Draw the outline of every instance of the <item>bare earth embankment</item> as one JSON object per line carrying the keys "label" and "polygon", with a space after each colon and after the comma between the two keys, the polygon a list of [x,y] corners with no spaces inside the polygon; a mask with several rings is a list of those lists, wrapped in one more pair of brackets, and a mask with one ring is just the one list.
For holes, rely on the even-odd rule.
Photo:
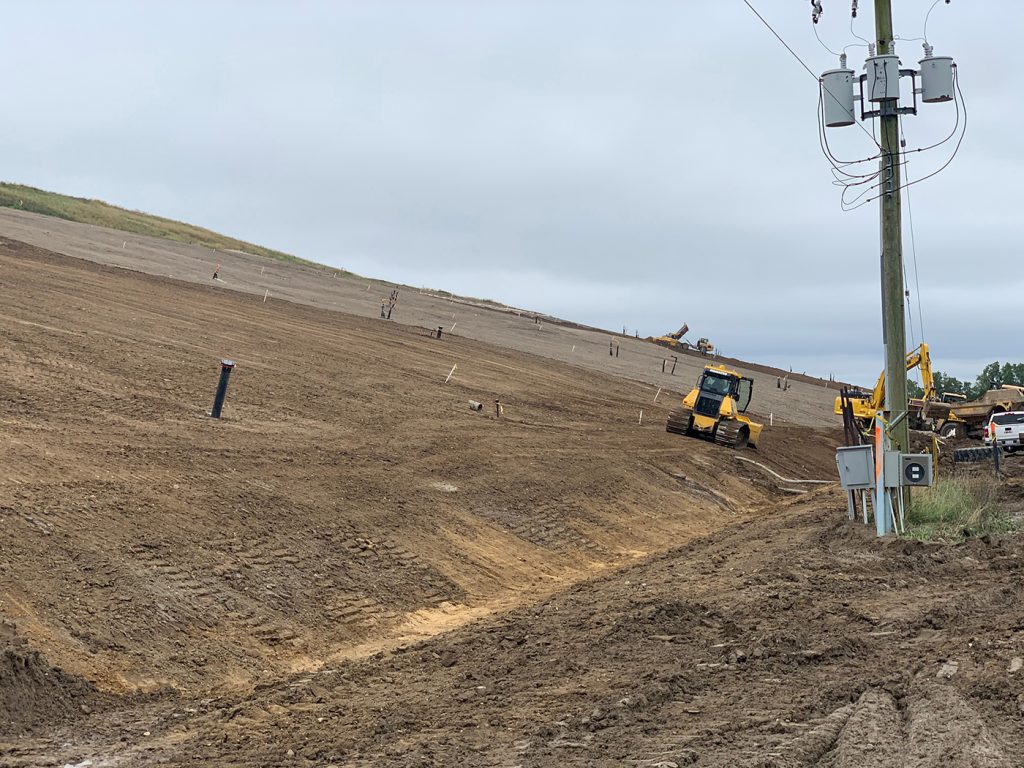
{"label": "bare earth embankment", "polygon": [[[624,340],[620,359],[607,360],[607,337],[427,297],[402,293],[406,325],[379,320],[371,290],[294,265],[279,267],[298,301],[262,301],[258,261],[237,256],[253,290],[234,291],[210,282],[199,249],[174,244],[134,246],[135,266],[165,264],[189,282],[96,264],[106,230],[43,229],[36,216],[0,240],[0,554],[0,765],[446,765],[812,765],[1015,766],[1024,746],[1019,656],[1024,656],[1019,540],[975,541],[954,548],[877,541],[846,521],[834,490],[778,478],[721,447],[664,433],[664,415],[692,375],[658,398],[661,352]],[[776,418],[759,451],[744,453],[793,481],[833,477],[835,429],[810,427],[830,411],[831,391],[798,381],[784,394],[762,373],[759,404]],[[206,419],[221,356],[237,360],[224,421]],[[427,336],[440,312],[463,314],[474,336]],[[19,242],[22,234],[77,254],[83,261]],[[134,251],[118,242],[110,260]]]}

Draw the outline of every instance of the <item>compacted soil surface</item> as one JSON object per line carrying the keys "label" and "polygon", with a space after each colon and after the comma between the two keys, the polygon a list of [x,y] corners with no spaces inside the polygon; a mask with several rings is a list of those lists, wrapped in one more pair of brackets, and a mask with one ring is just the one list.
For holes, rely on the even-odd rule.
{"label": "compacted soil surface", "polygon": [[450,766],[843,766],[1020,766],[1024,747],[1024,611],[1022,607],[1024,548],[1020,539],[976,540],[954,546],[895,541],[879,544],[865,527],[845,522],[841,501],[827,489],[633,566],[596,577],[542,601],[394,650],[261,684],[245,695],[204,696],[173,695],[98,714],[11,745],[4,758],[9,765],[69,764],[115,765]]}
{"label": "compacted soil surface", "polygon": [[[670,389],[690,389],[705,364],[719,361],[696,353],[672,351],[644,340],[584,327],[566,321],[489,302],[451,296],[426,288],[401,286],[323,269],[230,251],[218,251],[0,207],[0,235],[63,254],[111,266],[215,287],[220,291],[251,293],[257,303],[292,302],[379,320],[382,301],[388,301],[393,291],[398,291],[398,300],[391,313],[391,322],[434,330],[442,326],[444,337],[453,334],[627,378]],[[786,389],[780,386],[788,371],[743,363],[726,358],[722,361],[755,379],[753,409],[767,421],[816,427],[842,424],[833,412],[838,384],[793,373]],[[714,336],[713,320],[681,316],[671,331],[687,320],[695,327],[691,341],[699,335]]]}
{"label": "compacted soil surface", "polygon": [[[453,334],[436,340],[424,326],[289,301],[100,264],[0,236],[0,766],[262,765],[537,766],[559,765],[1017,766],[1024,747],[1024,614],[1020,608],[1022,544],[1012,537],[948,545],[876,541],[865,527],[845,520],[845,502],[831,484],[835,471],[829,398],[805,381],[779,391],[759,450],[737,451],[664,432],[664,417],[686,387],[519,348]],[[222,357],[235,361],[222,420],[208,418]],[[477,309],[511,336],[539,333],[532,318]],[[92,247],[64,232],[64,250]]]}

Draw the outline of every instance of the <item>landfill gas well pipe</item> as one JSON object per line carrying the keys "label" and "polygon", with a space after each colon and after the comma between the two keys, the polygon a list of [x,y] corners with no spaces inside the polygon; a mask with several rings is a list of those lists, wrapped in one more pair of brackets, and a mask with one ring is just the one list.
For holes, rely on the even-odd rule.
{"label": "landfill gas well pipe", "polygon": [[233,361],[225,359],[221,359],[221,371],[213,405],[210,416],[215,419],[219,420],[226,395],[230,375],[235,365]]}

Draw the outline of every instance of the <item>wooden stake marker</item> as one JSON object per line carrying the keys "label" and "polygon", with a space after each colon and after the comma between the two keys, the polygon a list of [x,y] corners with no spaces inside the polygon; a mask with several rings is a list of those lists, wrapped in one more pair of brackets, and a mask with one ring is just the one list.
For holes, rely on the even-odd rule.
{"label": "wooden stake marker", "polygon": [[457,364],[455,364],[448,375],[445,380],[445,383],[449,383],[448,382],[454,373],[457,367]]}

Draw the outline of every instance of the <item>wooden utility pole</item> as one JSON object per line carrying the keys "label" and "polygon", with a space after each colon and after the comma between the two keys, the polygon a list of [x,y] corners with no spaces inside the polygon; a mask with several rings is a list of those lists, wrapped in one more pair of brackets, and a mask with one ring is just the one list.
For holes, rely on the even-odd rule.
{"label": "wooden utility pole", "polygon": [[[906,366],[905,300],[902,259],[900,145],[898,99],[887,99],[880,102],[881,149],[879,187],[881,243],[881,289],[885,359],[885,406],[891,420],[905,413],[908,408]],[[875,19],[878,56],[894,53],[891,0],[875,0]],[[908,422],[905,417],[897,425],[891,435],[894,450],[908,451],[910,447]]]}

